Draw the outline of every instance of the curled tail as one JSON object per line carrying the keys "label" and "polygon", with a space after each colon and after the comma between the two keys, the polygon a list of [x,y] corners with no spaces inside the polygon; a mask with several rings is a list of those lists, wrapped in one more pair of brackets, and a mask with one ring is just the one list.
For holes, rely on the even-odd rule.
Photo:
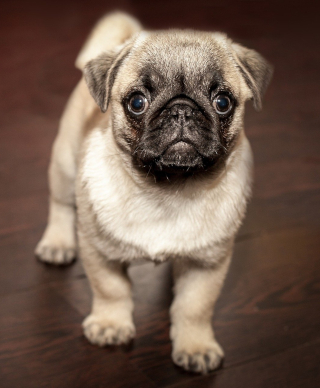
{"label": "curled tail", "polygon": [[122,44],[136,33],[141,30],[141,25],[136,19],[122,12],[115,12],[106,15],[98,21],[81,50],[75,62],[75,66],[82,71],[87,62],[93,59],[105,51],[113,50],[117,46]]}

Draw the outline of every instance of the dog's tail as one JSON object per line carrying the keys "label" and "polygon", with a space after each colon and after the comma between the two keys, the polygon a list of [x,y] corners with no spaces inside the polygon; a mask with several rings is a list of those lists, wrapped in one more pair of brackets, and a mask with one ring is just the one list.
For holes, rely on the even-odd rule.
{"label": "dog's tail", "polygon": [[117,46],[122,44],[136,33],[141,30],[141,25],[136,19],[122,12],[113,12],[115,13],[108,14],[98,21],[81,50],[76,60],[75,66],[82,71],[87,62],[96,57],[103,52],[111,50]]}

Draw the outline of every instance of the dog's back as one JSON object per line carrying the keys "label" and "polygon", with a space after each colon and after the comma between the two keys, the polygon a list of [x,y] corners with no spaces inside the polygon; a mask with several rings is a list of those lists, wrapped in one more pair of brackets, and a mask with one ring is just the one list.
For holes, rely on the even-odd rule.
{"label": "dog's back", "polygon": [[105,16],[98,21],[81,50],[75,62],[75,65],[78,69],[83,70],[84,66],[91,60],[95,58],[100,54],[105,51],[113,50],[116,47],[124,43],[128,39],[141,30],[141,25],[137,20],[121,12],[115,12]]}

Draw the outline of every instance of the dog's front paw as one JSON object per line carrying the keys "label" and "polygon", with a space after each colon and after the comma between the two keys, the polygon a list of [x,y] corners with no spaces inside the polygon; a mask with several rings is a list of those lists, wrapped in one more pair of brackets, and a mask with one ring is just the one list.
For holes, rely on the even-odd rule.
{"label": "dog's front paw", "polygon": [[36,257],[41,261],[47,263],[57,265],[67,265],[71,263],[75,260],[76,256],[76,249],[72,247],[65,247],[57,245],[51,245],[45,242],[40,241],[36,248],[35,253]]}
{"label": "dog's front paw", "polygon": [[218,343],[214,340],[209,343],[205,343],[201,345],[195,346],[190,349],[184,348],[174,348],[172,355],[173,362],[177,365],[188,371],[205,374],[218,368],[221,366],[224,357],[224,353],[222,349]]}
{"label": "dog's front paw", "polygon": [[128,344],[135,336],[135,329],[134,325],[130,319],[128,322],[123,322],[115,324],[114,322],[111,322],[104,318],[100,318],[99,316],[90,315],[83,321],[83,326],[84,334],[91,343],[99,346],[114,345]]}

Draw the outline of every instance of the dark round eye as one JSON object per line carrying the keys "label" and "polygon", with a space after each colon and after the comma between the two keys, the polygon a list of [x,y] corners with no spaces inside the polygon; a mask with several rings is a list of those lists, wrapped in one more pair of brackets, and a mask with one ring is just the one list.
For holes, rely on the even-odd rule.
{"label": "dark round eye", "polygon": [[130,99],[128,105],[128,110],[132,113],[136,115],[139,115],[145,112],[148,106],[148,102],[144,95],[138,94],[134,94]]}
{"label": "dark round eye", "polygon": [[216,96],[213,102],[214,107],[217,113],[220,114],[225,114],[229,112],[231,110],[232,106],[232,102],[230,98],[226,95],[224,94],[220,94]]}

